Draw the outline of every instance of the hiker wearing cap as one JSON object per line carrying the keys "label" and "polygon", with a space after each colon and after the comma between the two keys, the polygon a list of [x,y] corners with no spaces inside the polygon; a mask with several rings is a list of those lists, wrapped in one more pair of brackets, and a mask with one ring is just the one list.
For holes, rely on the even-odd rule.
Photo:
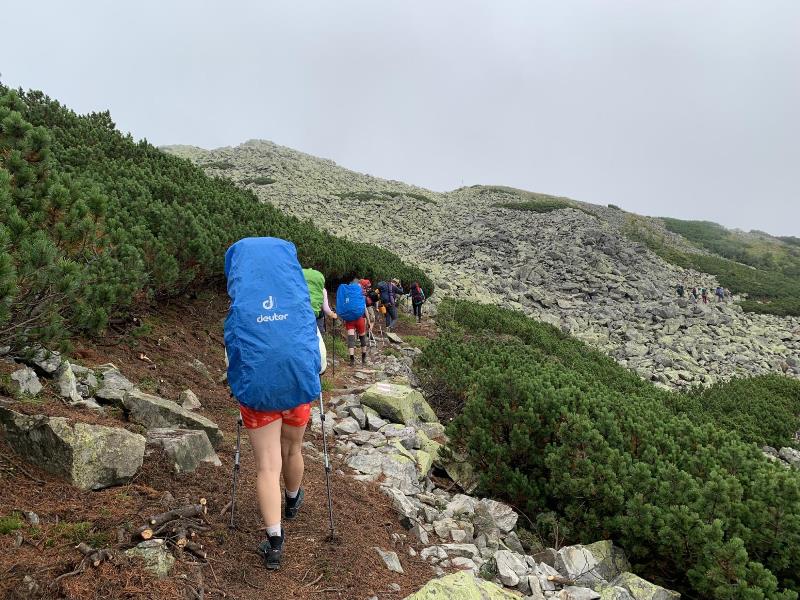
{"label": "hiker wearing cap", "polygon": [[340,285],[337,290],[336,303],[337,311],[344,323],[344,327],[346,331],[350,364],[351,367],[355,365],[355,347],[356,333],[359,338],[361,350],[361,364],[366,365],[367,347],[367,322],[366,302],[361,284],[357,276],[352,276],[350,283]]}
{"label": "hiker wearing cap", "polygon": [[420,323],[422,318],[422,306],[425,301],[425,294],[418,282],[414,282],[411,287],[410,290],[413,312],[414,315],[417,319],[417,323]]}
{"label": "hiker wearing cap", "polygon": [[281,523],[281,476],[285,487],[283,516],[287,519],[295,519],[303,502],[304,494],[302,484],[304,469],[302,441],[311,410],[311,402],[321,397],[320,375],[325,365],[324,345],[312,311],[309,290],[292,243],[275,238],[246,238],[233,244],[225,254],[225,272],[231,304],[224,326],[228,379],[232,396],[238,401],[240,415],[254,453],[257,472],[256,487],[259,506],[267,537],[256,549],[268,569],[276,569],[280,566],[285,546],[285,532]]}
{"label": "hiker wearing cap", "polygon": [[337,315],[329,306],[327,291],[325,287],[325,279],[323,273],[311,268],[304,268],[303,273],[308,289],[310,297],[312,309],[314,312],[318,328],[320,332],[325,332],[325,317],[326,315],[333,319],[338,319]]}

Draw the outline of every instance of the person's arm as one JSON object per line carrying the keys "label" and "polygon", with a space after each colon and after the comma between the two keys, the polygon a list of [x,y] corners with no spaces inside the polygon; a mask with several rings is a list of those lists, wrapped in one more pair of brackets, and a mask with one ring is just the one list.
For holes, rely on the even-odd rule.
{"label": "person's arm", "polygon": [[334,319],[338,319],[338,315],[330,308],[328,299],[327,290],[323,287],[323,303],[322,308],[324,314]]}

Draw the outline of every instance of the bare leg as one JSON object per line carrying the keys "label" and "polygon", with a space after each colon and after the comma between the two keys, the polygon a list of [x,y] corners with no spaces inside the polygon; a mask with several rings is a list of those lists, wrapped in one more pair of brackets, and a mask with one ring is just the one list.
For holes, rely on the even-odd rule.
{"label": "bare leg", "polygon": [[283,464],[283,474],[284,484],[287,491],[295,492],[301,487],[304,471],[304,460],[302,452],[302,444],[306,426],[298,427],[283,424],[281,432],[281,452]]}
{"label": "bare leg", "polygon": [[260,428],[246,430],[253,448],[256,460],[257,474],[257,492],[260,509],[264,523],[267,527],[279,525],[281,521],[281,501],[280,478],[282,463],[281,438],[282,418]]}

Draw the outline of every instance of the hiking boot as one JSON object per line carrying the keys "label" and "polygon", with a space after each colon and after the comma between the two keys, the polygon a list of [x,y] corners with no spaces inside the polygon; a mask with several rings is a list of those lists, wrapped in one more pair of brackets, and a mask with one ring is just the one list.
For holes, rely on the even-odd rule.
{"label": "hiking boot", "polygon": [[367,355],[366,353],[362,353],[361,356],[361,362],[362,366],[365,365],[366,365],[366,359]]}
{"label": "hiking boot", "polygon": [[285,533],[282,528],[280,536],[270,536],[261,543],[258,548],[258,552],[262,557],[266,568],[272,570],[278,569],[282,558],[283,546],[285,538]]}
{"label": "hiking boot", "polygon": [[304,491],[301,487],[296,498],[285,497],[285,509],[284,513],[286,519],[292,519],[296,517],[301,506],[302,506],[304,497]]}
{"label": "hiking boot", "polygon": [[350,366],[353,367],[355,366],[355,359],[354,355],[350,355],[349,360],[350,358]]}

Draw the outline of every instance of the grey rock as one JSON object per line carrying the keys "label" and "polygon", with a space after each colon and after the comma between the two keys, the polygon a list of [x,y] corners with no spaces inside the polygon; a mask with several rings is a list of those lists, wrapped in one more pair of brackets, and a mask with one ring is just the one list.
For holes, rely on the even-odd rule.
{"label": "grey rock", "polygon": [[129,419],[133,422],[140,424],[149,429],[158,428],[173,428],[196,429],[205,431],[210,441],[215,448],[219,446],[223,440],[223,436],[217,425],[207,418],[187,410],[174,402],[160,397],[147,394],[136,389],[125,392],[122,402]]}
{"label": "grey rock", "polygon": [[195,358],[192,362],[188,363],[189,365],[210,382],[215,382],[214,378],[210,372],[207,366],[202,362],[199,359]]}
{"label": "grey rock", "polygon": [[367,419],[366,414],[361,406],[357,405],[358,406],[348,406],[347,409],[350,416],[356,420],[360,429],[367,429]]}
{"label": "grey rock", "polygon": [[602,595],[589,588],[570,585],[563,588],[558,595],[559,600],[598,600]]}
{"label": "grey rock", "polygon": [[145,568],[159,578],[164,578],[168,576],[175,562],[175,558],[165,547],[164,540],[160,539],[152,539],[140,543],[135,547],[125,551],[126,555],[133,558],[141,558],[144,562]]}
{"label": "grey rock", "polygon": [[71,424],[66,418],[41,415],[28,416],[0,406],[0,421],[6,432],[6,439],[13,449],[26,460],[39,466],[49,472],[66,479],[74,486],[86,490],[99,489],[129,481],[142,465],[145,448],[145,438],[124,429],[81,423]]}
{"label": "grey rock", "polygon": [[184,409],[189,410],[197,410],[203,407],[199,399],[194,392],[190,389],[185,389],[179,394],[178,401]]}
{"label": "grey rock", "polygon": [[173,464],[174,471],[178,473],[194,472],[201,463],[206,463],[221,467],[221,462],[215,452],[204,430],[197,430],[160,428],[147,430],[147,441],[148,445],[162,448]]}
{"label": "grey rock", "polygon": [[334,426],[334,432],[338,435],[346,435],[355,433],[361,430],[359,424],[353,417],[348,417],[343,419],[338,423]]}
{"label": "grey rock", "polygon": [[418,521],[419,509],[409,497],[399,490],[389,487],[382,487],[383,492],[391,499],[394,510],[399,513],[401,522],[406,529],[411,529]]}
{"label": "grey rock", "polygon": [[58,370],[62,362],[62,359],[60,353],[56,351],[50,351],[39,348],[30,361],[39,371],[48,376],[54,375]]}
{"label": "grey rock", "polygon": [[28,395],[35,396],[42,390],[42,386],[35,372],[32,368],[25,366],[13,372],[10,376],[10,378],[19,393]]}
{"label": "grey rock", "polygon": [[475,508],[475,524],[480,530],[495,528],[499,529],[502,533],[508,533],[515,528],[518,518],[517,513],[512,508],[507,505],[490,499],[484,498],[478,502]]}
{"label": "grey rock", "polygon": [[439,546],[446,554],[448,556],[452,557],[457,556],[469,558],[473,558],[479,555],[479,552],[477,548],[474,544],[457,544],[454,543],[450,544],[442,544]]}
{"label": "grey rock", "polygon": [[110,364],[110,367],[102,371],[102,378],[99,384],[99,387],[95,393],[96,398],[109,402],[121,408],[123,404],[122,401],[126,392],[131,391],[134,387],[133,383],[123,376],[117,368]]}
{"label": "grey rock", "polygon": [[527,573],[528,569],[526,562],[518,555],[512,552],[505,550],[500,550],[495,553],[494,558],[496,565],[498,577],[503,584],[508,587],[514,587],[518,585],[521,577]]}
{"label": "grey rock", "polygon": [[59,395],[72,403],[80,402],[83,398],[77,389],[77,380],[69,361],[64,360],[56,373]]}
{"label": "grey rock", "polygon": [[374,547],[374,548],[384,562],[386,566],[390,571],[402,574],[404,572],[398,556],[394,551],[385,551],[378,547]]}
{"label": "grey rock", "polygon": [[800,469],[800,451],[788,447],[784,447],[779,450],[778,454],[780,458],[796,469]]}

